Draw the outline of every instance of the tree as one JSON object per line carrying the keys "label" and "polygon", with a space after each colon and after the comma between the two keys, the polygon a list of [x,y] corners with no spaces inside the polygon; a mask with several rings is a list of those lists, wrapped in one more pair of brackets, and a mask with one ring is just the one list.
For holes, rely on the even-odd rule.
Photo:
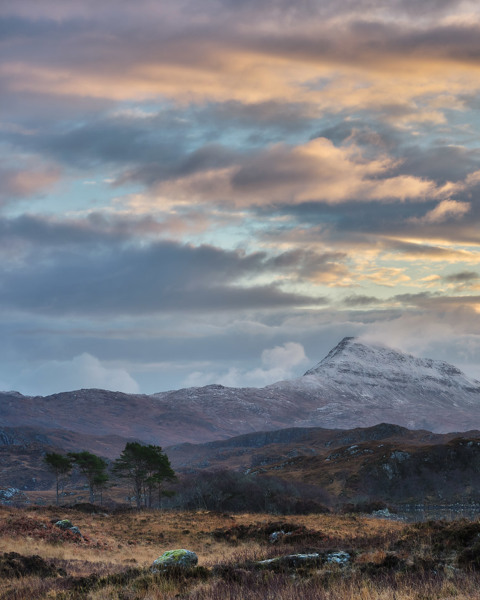
{"label": "tree", "polygon": [[95,503],[95,490],[104,487],[109,478],[106,471],[107,467],[107,462],[100,457],[87,451],[69,453],[68,455],[78,468],[81,474],[86,477],[89,487],[90,502]]}
{"label": "tree", "polygon": [[126,445],[119,458],[114,461],[113,472],[120,477],[130,481],[136,501],[137,508],[141,508],[142,504],[145,506],[151,506],[153,494],[156,488],[160,499],[161,495],[161,485],[164,480],[173,480],[175,475],[168,458],[160,446],[150,445],[144,445],[138,442],[128,442]]}
{"label": "tree", "polygon": [[72,459],[64,455],[52,452],[53,453],[47,453],[44,457],[44,461],[49,469],[55,474],[56,482],[56,504],[59,505],[59,487],[61,487],[63,492],[65,477],[72,471]]}

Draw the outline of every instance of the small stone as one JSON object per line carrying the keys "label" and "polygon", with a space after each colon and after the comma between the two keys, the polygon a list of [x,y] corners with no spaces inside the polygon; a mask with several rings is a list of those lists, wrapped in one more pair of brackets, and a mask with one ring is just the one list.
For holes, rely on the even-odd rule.
{"label": "small stone", "polygon": [[279,539],[285,535],[285,532],[282,530],[278,531],[276,531],[271,534],[269,538],[270,543],[276,543]]}

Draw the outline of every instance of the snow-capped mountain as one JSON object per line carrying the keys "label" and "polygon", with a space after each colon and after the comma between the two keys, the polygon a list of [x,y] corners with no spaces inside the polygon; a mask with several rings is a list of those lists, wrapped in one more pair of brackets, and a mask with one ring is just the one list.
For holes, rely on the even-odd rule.
{"label": "snow-capped mountain", "polygon": [[297,379],[279,382],[262,388],[229,388],[218,385],[184,389],[150,395],[132,395],[94,389],[63,393],[45,397],[28,397],[12,392],[0,394],[0,424],[5,427],[32,427],[39,431],[66,430],[94,436],[117,436],[136,439],[165,446],[181,442],[202,442],[228,438],[239,434],[293,427],[310,427],[341,428],[366,427],[384,422],[437,432],[463,431],[480,427],[480,382],[468,378],[455,367],[443,362],[418,358],[384,347],[364,343],[354,338],[345,338],[316,366]]}
{"label": "snow-capped mountain", "polygon": [[[313,368],[307,371],[303,377],[287,382],[281,382],[272,386],[316,396],[318,403],[314,414],[309,415],[308,422],[325,427],[345,427],[368,426],[381,422],[393,423],[411,428],[422,428],[437,432],[460,431],[478,427],[480,423],[480,382],[469,378],[453,365],[442,361],[420,358],[382,346],[363,343],[355,338],[347,337],[342,340],[328,355]],[[305,424],[299,419],[298,425]]]}

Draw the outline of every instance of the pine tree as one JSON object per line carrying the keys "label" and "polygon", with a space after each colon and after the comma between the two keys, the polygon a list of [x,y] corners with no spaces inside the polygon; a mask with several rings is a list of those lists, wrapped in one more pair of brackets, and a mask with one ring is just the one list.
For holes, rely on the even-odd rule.
{"label": "pine tree", "polygon": [[50,470],[55,474],[56,482],[56,504],[59,505],[59,488],[61,484],[63,492],[64,478],[72,471],[72,459],[64,455],[51,452],[53,453],[47,453],[44,457],[44,461]]}
{"label": "pine tree", "polygon": [[160,498],[161,492],[161,485],[164,480],[173,480],[175,475],[168,458],[160,446],[150,445],[146,445],[136,442],[128,442],[125,447],[120,456],[114,463],[113,472],[120,477],[130,481],[136,501],[137,508],[141,508],[142,504],[145,506],[152,506],[152,501],[153,493],[157,488]]}
{"label": "pine tree", "polygon": [[87,480],[89,487],[90,503],[95,503],[95,490],[100,487],[104,487],[109,478],[106,471],[107,467],[107,462],[100,457],[87,451],[80,452],[73,452],[68,455],[78,468],[81,474],[84,475]]}

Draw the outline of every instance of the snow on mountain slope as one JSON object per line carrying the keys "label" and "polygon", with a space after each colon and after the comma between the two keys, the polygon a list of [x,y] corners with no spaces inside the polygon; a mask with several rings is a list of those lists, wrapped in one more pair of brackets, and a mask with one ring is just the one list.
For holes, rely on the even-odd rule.
{"label": "snow on mountain slope", "polygon": [[[367,426],[383,421],[397,424],[412,428],[424,428],[439,432],[463,430],[480,425],[480,382],[468,378],[458,368],[445,362],[419,358],[385,347],[363,343],[355,338],[344,338],[323,360],[298,379],[275,384],[269,388],[281,389],[283,394],[288,389],[293,394],[316,395],[319,404],[308,420],[324,427]],[[295,424],[302,425],[301,419]]]}
{"label": "snow on mountain slope", "polygon": [[293,427],[355,428],[387,422],[414,429],[425,429],[436,432],[464,431],[480,427],[480,382],[468,378],[455,367],[443,362],[417,358],[388,348],[364,343],[354,338],[345,338],[316,366],[297,379],[281,382],[262,388],[231,388],[215,385],[164,392],[152,395],[126,394],[94,389],[63,393],[45,397],[28,397],[10,392],[0,393],[0,421],[4,427],[28,427],[74,431],[83,434],[102,436],[115,435],[163,445],[185,442],[203,442],[229,438],[240,434]]}

